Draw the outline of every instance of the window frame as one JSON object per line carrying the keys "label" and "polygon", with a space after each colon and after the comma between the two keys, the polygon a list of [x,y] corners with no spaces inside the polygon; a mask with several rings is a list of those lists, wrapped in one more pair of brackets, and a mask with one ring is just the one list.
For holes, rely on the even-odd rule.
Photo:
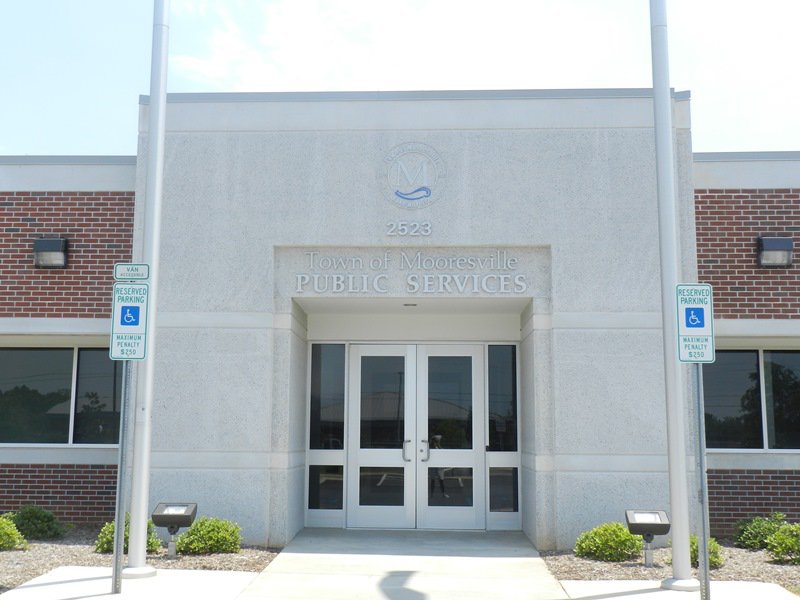
{"label": "window frame", "polygon": [[35,442],[0,442],[0,448],[74,448],[97,449],[114,449],[119,447],[119,443],[74,443],[75,413],[77,402],[77,392],[79,356],[81,350],[103,350],[108,352],[108,344],[96,343],[89,339],[84,343],[60,344],[27,344],[5,343],[0,344],[0,349],[7,350],[36,350],[41,349],[56,350],[60,349],[72,351],[72,363],[68,436],[68,441],[63,443]]}

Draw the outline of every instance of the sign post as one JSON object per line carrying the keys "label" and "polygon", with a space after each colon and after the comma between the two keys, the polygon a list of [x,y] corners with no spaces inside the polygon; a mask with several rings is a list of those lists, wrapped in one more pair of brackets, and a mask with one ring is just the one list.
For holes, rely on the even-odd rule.
{"label": "sign post", "polygon": [[713,330],[713,290],[709,284],[682,284],[677,286],[676,298],[678,313],[678,353],[680,362],[694,363],[694,383],[696,391],[696,403],[698,438],[698,477],[699,483],[698,498],[701,510],[701,533],[698,537],[698,560],[701,585],[701,600],[710,600],[709,561],[708,551],[709,525],[704,407],[703,390],[702,363],[713,363],[715,359],[715,346]]}
{"label": "sign post", "polygon": [[113,290],[112,323],[111,341],[109,355],[112,360],[122,360],[123,380],[120,414],[120,424],[114,536],[114,559],[112,569],[112,594],[121,594],[121,576],[124,545],[125,509],[127,490],[126,466],[128,462],[130,383],[134,366],[129,360],[140,360],[146,357],[146,336],[145,329],[147,321],[149,285],[141,281],[149,277],[149,264],[116,264],[114,268],[114,277],[116,281]]}

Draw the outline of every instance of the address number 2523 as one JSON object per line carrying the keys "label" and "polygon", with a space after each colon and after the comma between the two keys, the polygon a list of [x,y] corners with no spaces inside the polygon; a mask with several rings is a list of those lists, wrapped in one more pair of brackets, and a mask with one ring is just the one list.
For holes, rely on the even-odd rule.
{"label": "address number 2523", "polygon": [[430,222],[426,221],[420,222],[398,221],[395,221],[386,223],[386,236],[406,236],[413,237],[428,236],[432,234],[432,226]]}

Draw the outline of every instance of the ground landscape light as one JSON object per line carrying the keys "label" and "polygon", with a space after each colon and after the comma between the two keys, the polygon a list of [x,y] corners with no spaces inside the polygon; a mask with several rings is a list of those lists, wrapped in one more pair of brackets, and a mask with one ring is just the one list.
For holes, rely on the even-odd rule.
{"label": "ground landscape light", "polygon": [[67,240],[63,238],[40,238],[34,240],[33,249],[34,266],[38,268],[66,268],[67,264]]}
{"label": "ground landscape light", "polygon": [[194,521],[197,511],[197,504],[186,502],[159,503],[154,510],[151,516],[154,524],[159,527],[166,527],[171,537],[168,547],[168,556],[172,557],[176,557],[175,539],[175,535],[181,527],[189,527]]}
{"label": "ground landscape light", "polygon": [[761,267],[787,267],[792,265],[793,240],[791,237],[758,237],[758,262]]}
{"label": "ground landscape light", "polygon": [[644,553],[645,567],[653,567],[653,554],[652,543],[655,535],[664,535],[668,533],[670,529],[670,522],[665,512],[657,510],[646,510],[633,509],[625,511],[626,520],[628,528],[631,534],[643,536],[645,544]]}

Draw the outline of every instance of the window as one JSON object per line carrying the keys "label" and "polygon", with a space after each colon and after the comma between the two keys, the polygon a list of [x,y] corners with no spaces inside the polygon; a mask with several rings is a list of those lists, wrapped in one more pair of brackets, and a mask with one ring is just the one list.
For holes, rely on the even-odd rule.
{"label": "window", "polygon": [[0,348],[0,413],[4,416],[0,421],[0,443],[113,444],[118,442],[121,387],[121,365],[108,359],[108,349],[48,348]]}
{"label": "window", "polygon": [[707,446],[715,448],[761,448],[763,443],[761,402],[760,397],[760,379],[758,351],[717,351],[716,362],[704,366],[704,399]]}
{"label": "window", "polygon": [[310,449],[343,449],[344,430],[345,348],[344,344],[312,344],[311,371],[310,430]]}
{"label": "window", "polygon": [[800,351],[745,350],[741,351],[717,351],[715,363],[704,365],[704,391],[707,446],[711,448],[760,449],[800,449]]}
{"label": "window", "polygon": [[783,449],[800,449],[800,352],[778,351],[763,352],[768,442],[770,448]]}
{"label": "window", "polygon": [[488,355],[489,449],[494,451],[517,452],[517,388],[516,365],[516,347],[512,345],[489,345]]}

